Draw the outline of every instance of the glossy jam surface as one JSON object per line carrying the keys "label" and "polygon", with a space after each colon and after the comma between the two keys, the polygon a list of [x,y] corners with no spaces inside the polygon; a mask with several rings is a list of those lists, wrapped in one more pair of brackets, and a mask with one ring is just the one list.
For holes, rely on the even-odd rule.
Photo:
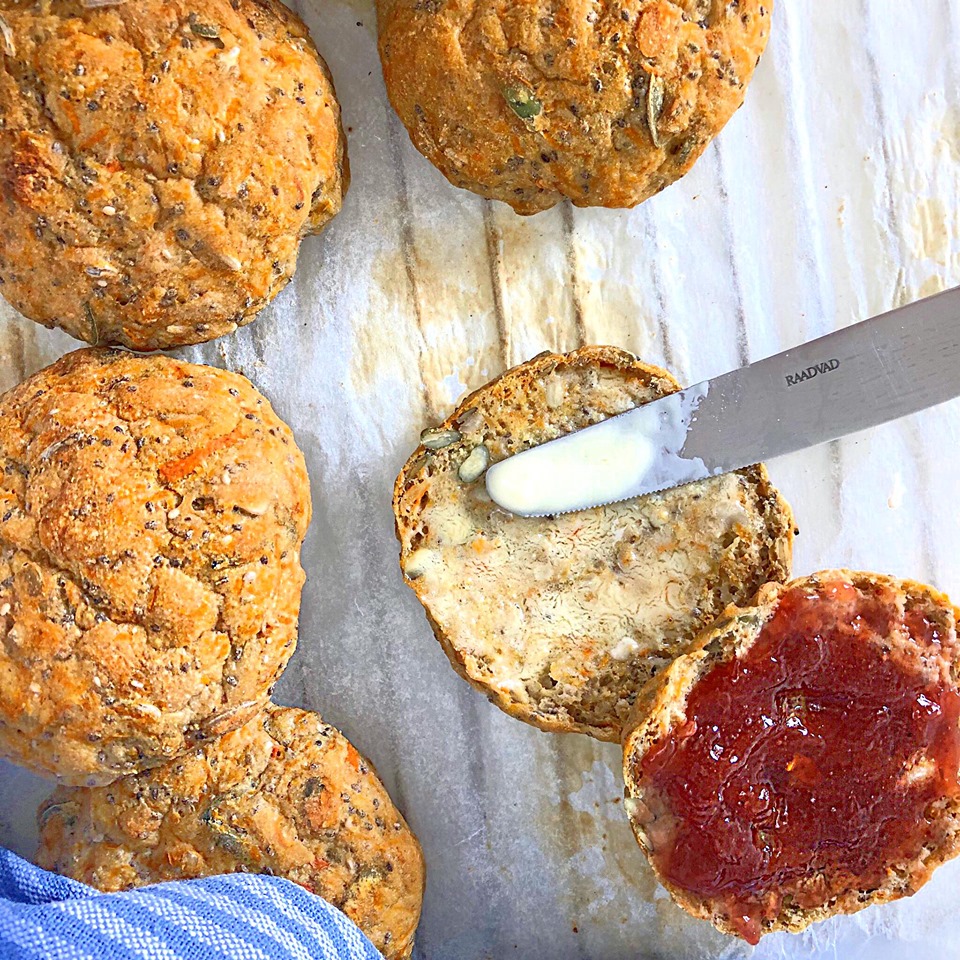
{"label": "glossy jam surface", "polygon": [[[899,611],[893,594],[836,581],[785,593],[754,644],[742,658],[721,663],[700,678],[688,698],[686,722],[651,747],[635,769],[642,793],[645,827],[656,865],[667,880],[696,896],[722,903],[733,926],[748,942],[758,942],[762,919],[777,917],[785,897],[804,908],[818,907],[845,890],[875,888],[886,881],[885,864],[914,862],[925,845],[937,841],[936,807],[958,794],[960,698],[942,663],[953,658],[953,630],[948,637],[919,611]],[[886,638],[909,633],[913,639],[891,647]]]}

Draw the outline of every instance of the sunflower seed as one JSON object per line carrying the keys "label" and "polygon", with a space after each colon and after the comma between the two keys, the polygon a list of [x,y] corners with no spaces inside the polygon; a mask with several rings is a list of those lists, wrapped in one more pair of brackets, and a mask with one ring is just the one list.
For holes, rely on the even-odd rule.
{"label": "sunflower seed", "polygon": [[663,111],[665,83],[662,77],[652,74],[650,78],[647,94],[647,120],[653,142],[656,147],[662,147],[662,142],[658,130],[658,122]]}
{"label": "sunflower seed", "polygon": [[2,36],[4,52],[11,57],[15,56],[16,50],[13,37],[13,32],[9,25],[4,18],[0,15],[0,38]]}
{"label": "sunflower seed", "polygon": [[220,25],[200,22],[197,18],[195,14],[190,14],[189,21],[190,30],[197,36],[207,39],[219,39],[221,30]]}
{"label": "sunflower seed", "polygon": [[465,434],[482,429],[484,422],[483,417],[480,411],[477,407],[470,407],[457,418],[456,424],[461,433]]}
{"label": "sunflower seed", "polygon": [[465,483],[472,483],[481,477],[489,465],[490,457],[488,449],[481,443],[472,450],[468,457],[463,461],[458,471],[458,478]]}
{"label": "sunflower seed", "polygon": [[97,319],[91,305],[88,300],[84,305],[85,312],[90,325],[90,331],[91,339],[88,341],[94,346],[98,345],[100,341],[99,329]]}
{"label": "sunflower seed", "polygon": [[215,253],[215,255],[220,260],[222,264],[234,272],[240,272],[243,268],[243,263],[236,256],[226,253]]}

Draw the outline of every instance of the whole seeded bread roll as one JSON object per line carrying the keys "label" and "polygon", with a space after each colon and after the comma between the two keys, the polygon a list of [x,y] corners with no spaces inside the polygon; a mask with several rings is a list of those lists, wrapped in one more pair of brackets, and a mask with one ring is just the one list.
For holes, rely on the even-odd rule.
{"label": "whole seeded bread roll", "polygon": [[798,931],[817,920],[910,895],[920,888],[938,865],[960,852],[960,698],[955,608],[944,595],[922,584],[875,574],[841,570],[823,572],[783,585],[766,585],[751,606],[732,608],[643,690],[624,741],[625,806],[640,845],[674,900],[690,913],[755,944],[764,933],[780,930]]}
{"label": "whole seeded bread roll", "polygon": [[455,185],[509,204],[521,215],[548,209],[566,198],[580,206],[631,207],[655,194],[687,172],[741,104],[770,30],[771,0],[628,0],[603,4],[569,0],[377,0],[379,45],[388,95],[416,146]]}
{"label": "whole seeded bread roll", "polygon": [[305,463],[290,431],[248,381],[238,374],[161,357],[86,348],[68,355],[0,398],[0,755],[71,784],[99,784],[156,765],[237,726],[259,711],[294,649],[303,573],[298,556],[311,511]]}
{"label": "whole seeded bread roll", "polygon": [[318,232],[339,211],[349,175],[339,107],[330,76],[301,20],[278,0],[141,0],[103,4],[69,0],[40,4],[25,0],[0,0],[0,293],[25,316],[94,344],[119,344],[143,350],[197,343],[221,336],[250,321],[293,277],[301,238]]}
{"label": "whole seeded bread roll", "polygon": [[165,881],[236,872],[266,873],[290,879],[334,904],[356,923],[388,960],[410,957],[420,913],[426,871],[420,846],[371,766],[340,733],[314,713],[272,705],[242,727],[163,766],[104,787],[59,789],[40,807],[39,865],[108,892]]}
{"label": "whole seeded bread roll", "polygon": [[397,478],[394,505],[403,574],[423,604],[433,629],[455,669],[507,713],[547,730],[580,732],[617,742],[638,691],[731,602],[746,602],[764,582],[785,579],[789,574],[793,528],[792,513],[759,466],[651,496],[552,518],[521,518],[501,510],[487,496],[482,475],[487,464],[671,393],[680,387],[669,374],[613,347],[586,347],[566,355],[542,354],[468,396],[444,423],[428,432]]}

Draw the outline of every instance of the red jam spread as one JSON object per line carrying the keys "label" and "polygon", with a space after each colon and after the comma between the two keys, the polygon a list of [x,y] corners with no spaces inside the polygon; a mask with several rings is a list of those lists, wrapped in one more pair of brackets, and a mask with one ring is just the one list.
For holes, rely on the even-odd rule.
{"label": "red jam spread", "polygon": [[[887,880],[885,865],[915,862],[925,845],[938,841],[937,805],[958,795],[960,697],[944,666],[953,656],[953,630],[948,637],[919,611],[898,609],[893,591],[838,581],[787,591],[748,652],[705,673],[689,694],[685,722],[655,744],[636,765],[652,858],[666,880],[699,898],[712,900],[744,939],[757,943],[763,919],[776,918],[785,899],[803,908],[817,907],[846,890],[875,888]],[[896,646],[887,639],[900,634]]]}

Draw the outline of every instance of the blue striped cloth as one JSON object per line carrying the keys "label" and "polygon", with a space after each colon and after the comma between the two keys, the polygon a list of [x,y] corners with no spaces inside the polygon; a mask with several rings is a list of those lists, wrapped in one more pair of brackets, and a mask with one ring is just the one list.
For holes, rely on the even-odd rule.
{"label": "blue striped cloth", "polygon": [[73,880],[55,876],[0,848],[0,959],[5,960],[382,960],[380,953],[342,912],[292,882],[279,878],[240,874],[161,884],[121,893],[106,894]]}

